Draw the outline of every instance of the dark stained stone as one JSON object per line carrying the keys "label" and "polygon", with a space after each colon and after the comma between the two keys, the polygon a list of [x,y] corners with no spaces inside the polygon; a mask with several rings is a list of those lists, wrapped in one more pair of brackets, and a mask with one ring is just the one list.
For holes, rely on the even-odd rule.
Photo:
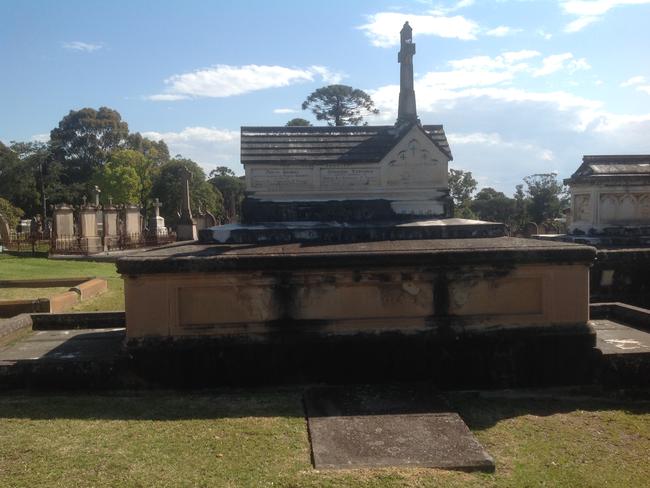
{"label": "dark stained stone", "polygon": [[472,471],[494,471],[494,461],[478,442],[458,414],[451,411],[442,399],[426,385],[399,385],[401,386],[330,387],[312,388],[305,393],[305,400],[314,466],[318,469],[333,469],[412,466]]}
{"label": "dark stained stone", "polygon": [[585,183],[602,183],[622,181],[629,181],[635,184],[647,184],[650,180],[650,155],[585,155],[581,165],[570,178],[564,180],[564,184]]}

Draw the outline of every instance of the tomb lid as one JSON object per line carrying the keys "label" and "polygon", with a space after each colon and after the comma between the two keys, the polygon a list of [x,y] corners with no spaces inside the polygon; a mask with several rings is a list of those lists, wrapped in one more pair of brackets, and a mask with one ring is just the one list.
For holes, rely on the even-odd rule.
{"label": "tomb lid", "polygon": [[[280,163],[284,164],[335,163],[369,163],[381,161],[411,128],[412,124],[398,126],[296,127],[241,127],[241,163],[246,164]],[[424,133],[445,155],[452,159],[450,148],[442,125],[425,125],[413,124],[421,128]]]}

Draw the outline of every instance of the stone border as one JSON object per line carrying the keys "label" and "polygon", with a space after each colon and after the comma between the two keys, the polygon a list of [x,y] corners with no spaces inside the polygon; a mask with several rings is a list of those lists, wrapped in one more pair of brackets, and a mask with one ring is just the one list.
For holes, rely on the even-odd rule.
{"label": "stone border", "polygon": [[32,320],[30,314],[20,314],[13,317],[6,319],[0,319],[0,341],[6,338],[19,332],[24,329],[32,327]]}
{"label": "stone border", "polygon": [[96,296],[106,291],[108,287],[106,279],[91,277],[84,277],[80,278],[51,279],[37,280],[0,280],[0,288],[41,288],[71,286],[71,288],[66,292],[56,294],[49,298],[44,298],[21,300],[0,300],[0,315],[6,318],[25,313],[62,313],[80,302]]}
{"label": "stone border", "polygon": [[646,331],[650,331],[650,310],[619,302],[605,302],[601,303],[594,303],[590,304],[590,317],[592,320],[609,319]]}
{"label": "stone border", "polygon": [[102,311],[98,312],[80,312],[56,314],[40,313],[31,314],[32,330],[65,330],[88,329],[121,328],[126,326],[125,311],[119,311],[109,312]]}

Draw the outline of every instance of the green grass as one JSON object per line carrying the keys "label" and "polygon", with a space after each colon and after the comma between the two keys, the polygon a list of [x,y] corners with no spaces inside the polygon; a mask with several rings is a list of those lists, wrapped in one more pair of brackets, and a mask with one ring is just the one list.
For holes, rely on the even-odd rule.
{"label": "green grass", "polygon": [[316,487],[553,486],[570,488],[589,486],[632,487],[647,486],[650,478],[650,402],[601,397],[515,398],[506,395],[491,397],[455,393],[449,399],[496,461],[496,474],[471,474],[425,469],[397,469],[317,471],[311,467],[308,437],[301,401],[301,391],[298,387],[269,390],[223,390],[209,393],[115,392],[102,395],[41,396],[5,395],[0,398],[0,486],[24,487],[115,486]]}
{"label": "green grass", "polygon": [[[106,279],[108,283],[108,291],[99,296],[80,303],[71,309],[75,311],[124,310],[124,302],[123,281],[117,273],[114,263],[101,263],[85,261],[65,260],[50,260],[44,257],[19,256],[6,254],[0,254],[0,280],[75,277],[95,276]],[[32,298],[31,294],[26,293],[24,298]],[[22,297],[16,295],[16,299]]]}
{"label": "green grass", "polygon": [[48,298],[58,293],[67,292],[70,287],[47,287],[45,288],[0,288],[0,300],[36,299],[37,298]]}

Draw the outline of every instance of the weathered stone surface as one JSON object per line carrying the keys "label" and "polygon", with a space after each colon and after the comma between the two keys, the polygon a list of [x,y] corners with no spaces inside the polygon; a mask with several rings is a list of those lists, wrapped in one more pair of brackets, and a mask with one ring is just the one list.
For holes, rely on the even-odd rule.
{"label": "weathered stone surface", "polygon": [[428,387],[367,387],[312,388],[305,393],[305,401],[314,465],[316,469],[339,469],[406,466],[429,467],[470,471],[494,471],[494,461],[475,438],[457,413],[451,412],[440,397],[435,396]]}
{"label": "weathered stone surface", "polygon": [[451,218],[449,219],[417,221],[405,223],[393,222],[371,223],[363,222],[349,223],[327,222],[270,222],[258,225],[229,224],[213,227],[200,231],[199,240],[205,243],[213,242],[235,244],[267,244],[298,242],[335,243],[368,242],[374,241],[455,238],[502,237],[506,234],[504,224]]}

